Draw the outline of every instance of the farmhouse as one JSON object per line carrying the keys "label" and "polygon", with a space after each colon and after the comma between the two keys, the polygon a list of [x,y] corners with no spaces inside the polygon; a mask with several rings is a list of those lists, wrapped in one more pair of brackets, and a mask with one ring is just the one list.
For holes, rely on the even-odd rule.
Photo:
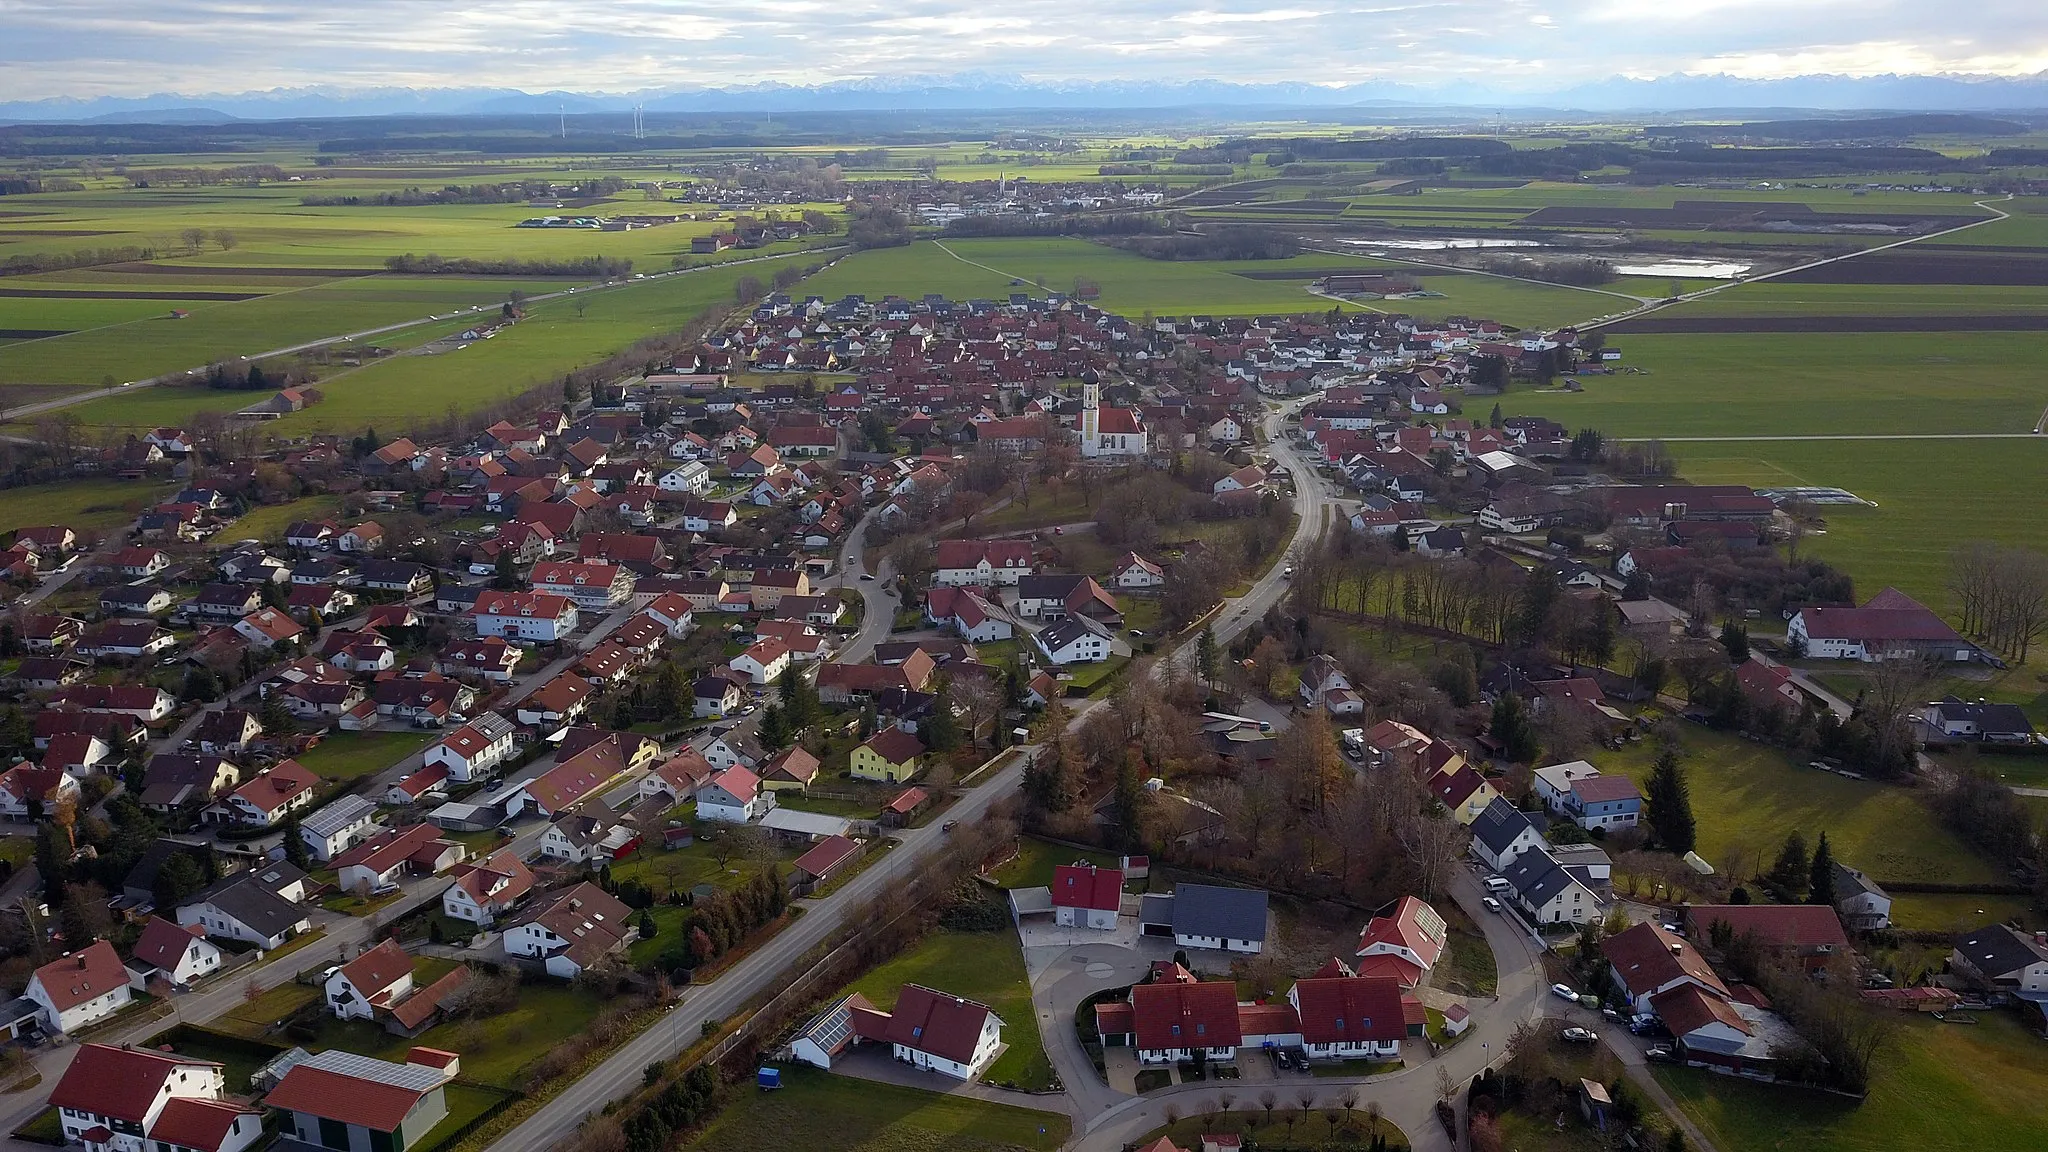
{"label": "farmhouse", "polygon": [[1812,658],[1875,662],[1893,658],[1925,657],[1944,662],[1964,662],[1984,658],[1985,654],[1927,608],[1892,587],[1885,589],[1859,608],[1803,607],[1787,624],[1787,641],[1794,650]]}

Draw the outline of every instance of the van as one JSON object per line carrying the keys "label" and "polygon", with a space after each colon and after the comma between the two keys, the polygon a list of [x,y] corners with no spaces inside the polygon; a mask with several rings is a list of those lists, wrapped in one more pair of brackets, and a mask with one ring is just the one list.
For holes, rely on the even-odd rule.
{"label": "van", "polygon": [[1506,893],[1511,887],[1508,881],[1498,876],[1489,878],[1484,882],[1484,886],[1489,893],[1498,894]]}

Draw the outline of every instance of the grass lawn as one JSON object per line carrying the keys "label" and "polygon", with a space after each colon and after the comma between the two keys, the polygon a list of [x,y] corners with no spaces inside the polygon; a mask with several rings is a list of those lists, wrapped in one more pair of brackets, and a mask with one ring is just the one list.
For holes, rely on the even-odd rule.
{"label": "grass lawn", "polygon": [[2048,1070],[2044,1070],[2042,1042],[2005,1013],[1987,1011],[1976,1026],[1946,1024],[1915,1016],[1899,1016],[1901,1028],[1891,1049],[1879,1056],[1870,1094],[1863,1104],[1682,1068],[1658,1068],[1657,1078],[1719,1148],[1756,1152],[1888,1152],[1908,1148],[1936,1152],[2016,1152],[2039,1149],[2048,1130]]}
{"label": "grass lawn", "polygon": [[321,998],[321,989],[312,986],[288,982],[265,991],[256,1000],[243,1002],[216,1019],[211,1026],[218,1030],[253,1039],[265,1039],[267,1031],[274,1025]]}
{"label": "grass lawn", "polygon": [[1017,532],[1030,529],[1085,521],[1092,518],[1092,512],[1078,486],[1067,486],[1057,491],[1036,491],[1028,506],[1021,502],[1015,502],[988,515],[977,517],[972,526],[971,533],[978,536],[991,534]]}
{"label": "grass lawn", "polygon": [[428,1152],[436,1149],[456,1132],[512,1098],[512,1094],[461,1083],[446,1085],[444,1092],[447,1110],[445,1118],[419,1140],[417,1147]]}
{"label": "grass lawn", "polygon": [[418,751],[437,737],[432,731],[404,730],[368,732],[335,732],[313,748],[297,757],[302,766],[327,779],[352,780],[381,772]]}
{"label": "grass lawn", "polygon": [[1114,656],[1104,661],[1071,665],[1065,670],[1071,673],[1071,678],[1059,681],[1063,686],[1079,690],[1085,694],[1091,694],[1108,682],[1131,662],[1131,658],[1126,656]]}
{"label": "grass lawn", "polygon": [[282,541],[287,528],[296,521],[325,519],[336,516],[341,503],[339,496],[309,496],[280,504],[255,507],[223,532],[222,537],[238,540],[250,538],[273,542]]}
{"label": "grass lawn", "polygon": [[1401,1061],[1373,1061],[1366,1058],[1332,1062],[1322,1062],[1311,1065],[1311,1076],[1328,1078],[1337,1077],[1364,1077],[1395,1070],[1403,1066]]}
{"label": "grass lawn", "polygon": [[1493,996],[1497,988],[1497,968],[1495,958],[1480,928],[1455,903],[1440,900],[1436,906],[1445,919],[1448,929],[1448,961],[1436,967],[1438,986],[1466,995]]}
{"label": "grass lawn", "polygon": [[65,1143],[59,1115],[55,1107],[46,1107],[29,1121],[13,1131],[15,1136],[38,1143],[61,1146]]}
{"label": "grass lawn", "polygon": [[[1950,553],[1960,544],[1977,538],[2048,551],[2048,518],[2009,514],[2036,497],[2048,462],[2048,438],[2020,440],[1672,443],[1684,480],[1697,483],[1740,483],[1761,486],[1806,484],[1844,487],[1877,507],[1832,506],[1825,509],[1826,534],[1807,536],[1801,550],[1840,566],[1854,578],[1860,600],[1888,585],[1897,586],[1940,612],[1951,608],[1953,597],[1946,587]],[[2036,398],[2024,422],[2029,427],[2048,399]]]}
{"label": "grass lawn", "polygon": [[[1302,1110],[1290,1102],[1291,1093],[1282,1093],[1282,1104],[1273,1110],[1270,1123],[1255,1101],[1256,1093],[1240,1090],[1235,1112],[1230,1117],[1213,1120],[1203,1115],[1188,1115],[1172,1124],[1147,1133],[1136,1143],[1139,1148],[1169,1134],[1179,1147],[1199,1149],[1203,1133],[1242,1133],[1248,1145],[1297,1149],[1356,1149],[1365,1147],[1373,1134],[1364,1105],[1372,1099],[1369,1093],[1361,1090],[1360,1106],[1347,1116],[1337,1108],[1334,1126],[1321,1109],[1310,1109],[1305,1118]],[[1391,1150],[1409,1148],[1407,1137],[1383,1117],[1379,1128]],[[1199,1100],[1186,1102],[1190,1108],[1199,1106]]]}
{"label": "grass lawn", "polygon": [[222,1063],[226,1082],[226,1089],[231,1095],[250,1092],[249,1078],[259,1068],[285,1050],[286,1045],[244,1040],[231,1036],[215,1036],[197,1028],[179,1028],[151,1039],[153,1043],[171,1045],[180,1055]]}
{"label": "grass lawn", "polygon": [[[1799,830],[1811,845],[1825,829],[1837,859],[1865,871],[1877,880],[1997,882],[1999,875],[1938,822],[1910,790],[1816,771],[1780,750],[1686,724],[1683,740],[1693,808],[1698,824],[1698,852],[1714,866],[1747,878],[1766,868],[1790,831]],[[1605,771],[1625,773],[1642,785],[1656,756],[1655,741],[1646,740],[1616,752],[1596,749],[1586,757]]]}
{"label": "grass lawn", "polygon": [[912,948],[867,973],[843,991],[858,991],[879,1008],[891,1009],[902,984],[914,983],[987,1004],[1006,1024],[1002,1037],[1007,1047],[983,1076],[986,1083],[1015,1085],[1031,1091],[1051,1087],[1053,1074],[1036,1023],[1019,941],[1013,932],[969,933],[934,930]]}
{"label": "grass lawn", "polygon": [[1019,837],[1019,856],[995,870],[993,877],[1005,889],[1050,886],[1056,866],[1084,860],[1106,867],[1118,867],[1119,856],[1099,852],[1088,852],[1053,844],[1029,837]]}
{"label": "grass lawn", "polygon": [[155,482],[88,479],[54,484],[0,489],[0,532],[10,532],[20,528],[60,523],[81,532],[123,526],[132,521],[136,513],[167,498],[173,489]]}
{"label": "grass lawn", "polygon": [[772,1093],[737,1087],[729,1105],[699,1136],[681,1147],[696,1152],[759,1152],[763,1149],[842,1149],[863,1152],[1050,1152],[1063,1146],[1071,1129],[1067,1116],[834,1075],[801,1065],[782,1069],[783,1088]]}
{"label": "grass lawn", "polygon": [[615,881],[637,880],[653,888],[658,897],[665,898],[672,886],[677,891],[686,891],[699,884],[709,883],[728,889],[759,872],[759,866],[735,857],[722,868],[713,854],[711,841],[699,839],[688,847],[670,850],[656,846],[644,848],[626,859],[612,864],[612,874]]}
{"label": "grass lawn", "polygon": [[604,1006],[596,994],[565,986],[544,984],[522,986],[515,1009],[483,1020],[463,1020],[439,1024],[411,1040],[389,1034],[378,1025],[359,1020],[343,1022],[323,1015],[318,1039],[305,1044],[311,1050],[338,1048],[402,1063],[409,1047],[423,1045],[462,1053],[464,1079],[513,1090],[519,1086],[522,1070],[544,1053],[583,1030]]}

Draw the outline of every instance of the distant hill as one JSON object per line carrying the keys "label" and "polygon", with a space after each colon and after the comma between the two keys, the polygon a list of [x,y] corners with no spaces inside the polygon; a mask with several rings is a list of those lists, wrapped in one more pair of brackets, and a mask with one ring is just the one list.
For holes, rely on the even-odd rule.
{"label": "distant hill", "polygon": [[1987,137],[2022,135],[2029,131],[2026,125],[2007,120],[1960,114],[1923,114],[1881,117],[1774,120],[1733,124],[1661,125],[1645,128],[1646,135],[1685,139],[1742,138],[1814,143],[1837,141],[1897,140],[1924,135]]}

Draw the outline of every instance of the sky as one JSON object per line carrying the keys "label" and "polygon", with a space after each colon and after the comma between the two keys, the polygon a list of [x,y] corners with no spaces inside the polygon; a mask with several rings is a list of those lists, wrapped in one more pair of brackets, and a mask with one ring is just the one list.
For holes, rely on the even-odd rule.
{"label": "sky", "polygon": [[1549,91],[1609,77],[1716,73],[1763,79],[1809,74],[2029,74],[2048,71],[2048,2],[2027,0],[1299,0],[717,0],[343,0],[0,0],[0,100],[246,91],[283,87],[483,87],[592,92],[986,72],[1035,80],[1392,82],[1433,87],[1473,80],[1504,90]]}

